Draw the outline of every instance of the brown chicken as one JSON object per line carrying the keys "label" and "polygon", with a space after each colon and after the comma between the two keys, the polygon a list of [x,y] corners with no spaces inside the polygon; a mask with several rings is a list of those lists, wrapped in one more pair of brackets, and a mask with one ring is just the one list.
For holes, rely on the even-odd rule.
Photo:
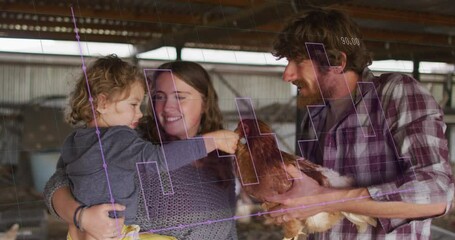
{"label": "brown chicken", "polygon": [[[287,180],[291,177],[286,174],[283,163],[287,165],[297,165],[303,173],[317,181],[322,186],[338,188],[351,186],[353,182],[352,178],[340,175],[332,170],[322,167],[300,157],[279,150],[276,138],[269,126],[260,120],[250,119],[243,119],[238,125],[235,132],[239,134],[240,140],[236,153],[237,163],[236,173],[240,180],[244,189],[249,195],[263,203],[262,206],[266,211],[280,205],[276,203],[267,202],[266,198],[277,194],[281,194],[287,192],[293,184],[293,180]],[[295,219],[287,222],[282,225],[284,231],[285,239],[297,239],[299,234],[306,235],[310,233],[326,231],[345,217],[355,224],[359,232],[364,232],[368,224],[376,226],[376,220],[373,218],[349,213],[340,212],[336,213],[320,213],[303,221]]]}

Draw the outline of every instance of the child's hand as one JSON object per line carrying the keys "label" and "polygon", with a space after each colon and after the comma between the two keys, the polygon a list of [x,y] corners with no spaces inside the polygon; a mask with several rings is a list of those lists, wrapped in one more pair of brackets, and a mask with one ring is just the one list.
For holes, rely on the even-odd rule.
{"label": "child's hand", "polygon": [[210,152],[216,149],[218,149],[225,152],[230,154],[234,154],[237,148],[237,144],[239,140],[239,138],[238,134],[232,131],[226,130],[220,130],[208,133],[207,133],[203,135],[206,146],[207,152]]}

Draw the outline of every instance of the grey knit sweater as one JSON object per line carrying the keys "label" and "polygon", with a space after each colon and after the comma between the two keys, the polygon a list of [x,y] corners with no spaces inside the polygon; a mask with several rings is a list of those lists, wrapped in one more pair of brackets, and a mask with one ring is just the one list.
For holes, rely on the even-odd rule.
{"label": "grey knit sweater", "polygon": [[[175,170],[194,161],[207,156],[204,142],[202,138],[198,138],[181,141],[173,141],[160,147],[140,138],[135,130],[125,126],[115,126],[107,128],[99,128],[99,136],[103,149],[101,150],[96,128],[79,128],[75,130],[66,138],[61,151],[61,160],[70,181],[71,191],[77,200],[86,206],[90,206],[110,202],[111,194],[115,202],[127,206],[124,212],[125,224],[129,225],[133,224],[136,217],[139,192],[140,187],[135,184],[136,163],[152,165],[160,171],[155,171],[156,178],[167,174],[167,169]],[[107,176],[102,163],[106,163],[108,176]]]}
{"label": "grey knit sweater", "polygon": [[[175,236],[179,239],[198,240],[208,239],[212,240],[237,240],[235,221],[231,219],[235,213],[234,179],[230,179],[231,183],[228,187],[221,187],[216,177],[209,169],[197,168],[189,164],[174,170],[170,171],[170,183],[166,177],[158,177],[156,168],[148,166],[139,169],[139,174],[135,174],[134,181],[135,187],[139,186],[138,203],[136,218],[133,222],[141,227],[141,231],[153,231],[159,234]],[[46,185],[44,193],[46,204],[53,215],[58,217],[51,204],[51,200],[54,193],[60,187],[71,186],[63,164],[59,162],[57,169]]]}

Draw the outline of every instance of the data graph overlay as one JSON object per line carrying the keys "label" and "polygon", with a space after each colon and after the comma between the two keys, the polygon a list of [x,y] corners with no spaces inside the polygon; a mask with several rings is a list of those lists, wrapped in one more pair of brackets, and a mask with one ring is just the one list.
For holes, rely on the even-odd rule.
{"label": "data graph overlay", "polygon": [[[248,160],[242,159],[242,164],[239,163],[239,159],[236,158],[239,176],[243,186],[255,185],[260,184],[260,180],[259,176],[264,176],[271,173],[259,170],[258,171],[257,163],[262,163],[272,161],[272,159],[263,159],[266,152],[268,156],[273,156],[280,159],[283,167],[285,166],[283,158],[275,133],[267,132],[261,132],[254,108],[251,98],[236,98],[236,102],[240,119],[238,127],[243,136],[240,142],[246,146],[248,154],[241,156]],[[253,143],[258,143],[260,142],[267,142],[267,149],[263,149],[260,151],[253,151]],[[291,179],[288,175],[288,179],[291,180]]]}
{"label": "data graph overlay", "polygon": [[[306,106],[304,116],[301,126],[301,131],[298,135],[299,154],[304,157],[309,159],[316,154],[322,155],[324,150],[325,139],[321,139],[329,129],[325,129],[325,122],[335,121],[332,116],[327,115],[331,105],[336,106],[334,103],[343,101],[347,102],[346,112],[341,116],[347,116],[348,114],[354,114],[365,137],[372,137],[376,134],[369,116],[370,112],[366,110],[365,102],[360,100],[364,97],[356,91],[350,88],[344,74],[333,74],[333,72],[338,73],[343,73],[342,66],[332,66],[323,43],[306,42],[307,54],[312,61],[313,71],[318,89],[322,98],[321,103],[311,104]],[[333,96],[334,92],[341,89],[346,93],[346,96]],[[315,116],[318,116],[317,121]],[[310,152],[308,149],[312,149]]]}
{"label": "data graph overlay", "polygon": [[[396,184],[390,181],[397,181],[397,186],[390,188],[388,192],[377,193],[385,195],[420,191],[411,184],[405,184],[418,179],[414,170],[414,165],[418,159],[425,156],[414,155],[416,152],[405,150],[407,144],[404,136],[397,136],[397,128],[393,129],[399,122],[399,114],[393,115],[392,109],[389,105],[386,113],[381,104],[390,102],[392,95],[387,97],[383,86],[388,84],[375,82],[366,78],[356,83],[354,92],[349,89],[347,79],[343,76],[346,74],[340,74],[339,78],[335,79],[339,84],[340,88],[344,87],[350,90],[346,99],[351,101],[343,112],[337,116],[335,123],[329,127],[325,127],[325,123],[331,121],[329,111],[337,111],[330,108],[336,101],[324,87],[320,85],[325,105],[308,106],[306,114],[303,119],[302,128],[299,143],[299,150],[303,156],[318,163],[347,175],[353,176],[358,186],[369,186],[373,183],[378,184]],[[308,54],[315,64],[314,71],[318,77],[318,81],[329,81],[334,79],[320,78],[325,75],[320,71],[336,71],[337,66],[331,66],[323,45],[319,43],[306,43]],[[397,99],[406,96],[399,92],[401,85],[397,84],[395,88]],[[320,159],[315,159],[319,152]]]}

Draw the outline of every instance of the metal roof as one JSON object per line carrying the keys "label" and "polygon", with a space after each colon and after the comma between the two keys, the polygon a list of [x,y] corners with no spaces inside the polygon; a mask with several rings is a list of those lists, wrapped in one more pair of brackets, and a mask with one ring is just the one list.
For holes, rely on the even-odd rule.
{"label": "metal roof", "polygon": [[260,51],[270,51],[273,39],[290,17],[317,6],[339,9],[351,15],[361,27],[367,46],[373,53],[374,59],[394,59],[428,61],[439,61],[453,63],[455,59],[455,5],[452,0],[384,0],[380,1],[364,0],[225,0],[176,0],[132,1],[84,0],[73,1],[41,0],[0,0],[0,37],[49,39],[60,40],[75,40],[74,25],[72,21],[71,6],[73,9],[81,40],[88,41],[130,43],[136,46],[138,53],[158,48],[162,46],[191,47]]}

